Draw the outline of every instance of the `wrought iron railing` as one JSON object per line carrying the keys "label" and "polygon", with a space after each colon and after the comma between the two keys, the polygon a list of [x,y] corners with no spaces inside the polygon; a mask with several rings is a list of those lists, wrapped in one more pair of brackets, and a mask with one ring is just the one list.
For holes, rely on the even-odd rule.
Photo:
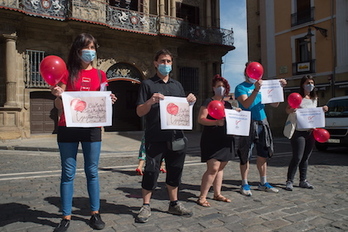
{"label": "wrought iron railing", "polygon": [[197,25],[191,24],[181,18],[177,18],[168,16],[163,16],[165,17],[160,18],[160,29],[159,33],[162,34],[178,37],[185,38],[191,41],[200,43],[217,44],[222,45],[233,46],[234,42],[233,32],[234,31],[220,28],[208,28]]}
{"label": "wrought iron railing", "polygon": [[119,8],[108,5],[107,4],[106,24],[113,28],[118,29],[122,29],[140,32],[145,33],[155,34],[158,32],[157,25],[157,16],[146,14],[140,12],[129,10],[123,8]]}
{"label": "wrought iron railing", "polygon": [[104,1],[92,0],[0,0],[0,8],[18,11],[28,15],[59,20],[76,20],[99,24],[107,26],[113,29],[124,30],[141,33],[145,33],[157,35],[158,34],[180,37],[194,42],[212,44],[231,46],[234,44],[233,31],[219,28],[206,28],[201,26],[189,24],[188,22],[178,18],[166,16],[161,17],[127,9],[111,6]]}

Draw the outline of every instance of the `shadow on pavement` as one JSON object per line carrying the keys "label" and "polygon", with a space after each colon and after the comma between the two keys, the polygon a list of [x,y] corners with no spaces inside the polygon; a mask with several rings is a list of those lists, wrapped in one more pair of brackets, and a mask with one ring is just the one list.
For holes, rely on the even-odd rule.
{"label": "shadow on pavement", "polygon": [[[24,204],[12,202],[13,203],[1,204],[0,207],[1,211],[0,216],[0,228],[12,223],[19,222],[30,222],[38,224],[51,226],[54,227],[56,226],[56,223],[51,221],[45,218],[56,218],[60,217],[60,215],[48,213],[44,211],[32,209],[31,210],[30,206]],[[44,218],[46,219],[41,219]]]}
{"label": "shadow on pavement", "polygon": [[[109,203],[104,199],[100,199],[100,208],[102,211],[102,213],[117,214],[126,214],[130,215],[135,216],[134,210],[138,210],[138,208],[136,207],[130,207],[126,205]],[[89,199],[90,198],[84,197],[74,197],[73,200],[73,208],[77,208],[72,211],[73,216],[75,221],[75,218],[79,218],[79,220],[84,221],[87,225],[90,221],[87,219],[76,217],[76,215],[86,216],[90,216]],[[45,200],[58,208],[60,208],[60,198],[58,197],[46,197]],[[61,217],[61,215],[57,215],[57,217]]]}

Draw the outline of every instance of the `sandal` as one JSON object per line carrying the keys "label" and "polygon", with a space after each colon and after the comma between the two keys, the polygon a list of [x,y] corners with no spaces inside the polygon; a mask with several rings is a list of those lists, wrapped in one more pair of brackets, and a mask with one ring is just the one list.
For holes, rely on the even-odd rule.
{"label": "sandal", "polygon": [[231,201],[231,200],[221,195],[217,195],[219,196],[214,196],[214,198],[213,199],[217,201],[220,201],[230,203]]}
{"label": "sandal", "polygon": [[204,198],[198,198],[198,200],[196,201],[198,205],[205,207],[210,207],[211,206],[208,201]]}
{"label": "sandal", "polygon": [[138,168],[134,171],[136,171],[137,175],[143,175],[143,173],[141,169]]}

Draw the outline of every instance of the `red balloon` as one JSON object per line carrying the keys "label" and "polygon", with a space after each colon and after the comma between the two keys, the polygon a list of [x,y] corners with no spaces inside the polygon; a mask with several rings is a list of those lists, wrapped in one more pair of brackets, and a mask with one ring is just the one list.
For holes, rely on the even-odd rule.
{"label": "red balloon", "polygon": [[218,120],[223,118],[225,117],[225,113],[224,108],[225,110],[224,103],[222,102],[217,100],[213,100],[208,104],[207,109],[210,116]]}
{"label": "red balloon", "polygon": [[328,131],[324,129],[320,128],[317,128],[313,130],[313,135],[316,141],[320,143],[324,143],[327,142],[330,137],[330,135]]}
{"label": "red balloon", "polygon": [[246,72],[247,76],[253,79],[254,79],[258,80],[262,78],[264,71],[263,67],[260,63],[256,62],[252,62],[248,64],[246,68]]}
{"label": "red balloon", "polygon": [[51,55],[46,57],[41,61],[40,66],[40,73],[43,78],[46,82],[48,84],[52,86],[58,84],[61,79],[66,71],[67,70],[65,62],[60,58],[61,57]]}
{"label": "red balloon", "polygon": [[302,96],[298,93],[291,93],[288,97],[287,101],[290,106],[290,107],[295,109],[299,107],[302,101]]}

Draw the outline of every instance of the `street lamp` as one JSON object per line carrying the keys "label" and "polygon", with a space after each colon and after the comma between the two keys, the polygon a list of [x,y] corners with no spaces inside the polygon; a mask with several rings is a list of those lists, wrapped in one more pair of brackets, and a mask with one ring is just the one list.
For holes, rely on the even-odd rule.
{"label": "street lamp", "polygon": [[321,33],[321,35],[323,35],[325,37],[329,36],[327,34],[327,29],[315,26],[308,26],[308,31],[306,36],[305,37],[309,39],[311,37],[315,35],[313,33],[312,35],[311,28],[311,27],[315,29]]}

